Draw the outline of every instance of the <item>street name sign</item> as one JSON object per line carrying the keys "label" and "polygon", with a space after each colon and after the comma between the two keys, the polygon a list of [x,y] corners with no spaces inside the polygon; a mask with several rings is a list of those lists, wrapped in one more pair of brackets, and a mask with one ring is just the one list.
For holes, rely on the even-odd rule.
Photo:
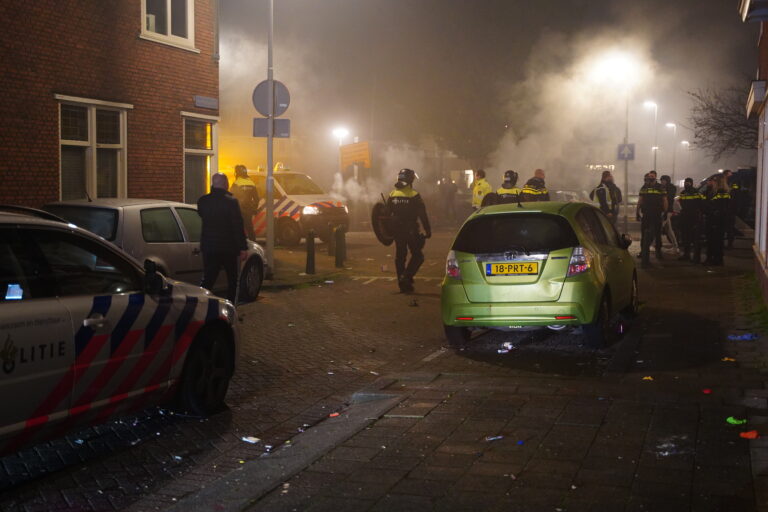
{"label": "street name sign", "polygon": [[359,142],[357,143],[340,146],[341,158],[342,169],[354,164],[360,164],[366,168],[371,168],[371,160],[369,144],[368,142]]}

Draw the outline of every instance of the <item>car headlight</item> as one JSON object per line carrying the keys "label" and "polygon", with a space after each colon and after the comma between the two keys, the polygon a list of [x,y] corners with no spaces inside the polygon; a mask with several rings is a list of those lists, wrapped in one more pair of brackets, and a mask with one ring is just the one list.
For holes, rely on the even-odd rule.
{"label": "car headlight", "polygon": [[320,209],[315,206],[305,206],[302,211],[303,216],[304,215],[315,215],[319,214],[319,210]]}

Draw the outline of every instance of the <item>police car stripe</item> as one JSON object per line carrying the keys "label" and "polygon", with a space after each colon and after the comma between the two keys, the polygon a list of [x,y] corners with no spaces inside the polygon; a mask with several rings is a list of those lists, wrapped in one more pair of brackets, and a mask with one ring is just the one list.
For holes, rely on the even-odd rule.
{"label": "police car stripe", "polygon": [[145,295],[143,294],[131,294],[128,298],[128,305],[125,311],[113,330],[110,342],[110,355],[113,355],[119,348],[121,343],[126,339],[135,323],[144,305]]}
{"label": "police car stripe", "polygon": [[184,307],[176,324],[175,335],[177,341],[182,336],[193,316],[199,300],[195,297],[188,296]]}
{"label": "police car stripe", "polygon": [[205,321],[208,322],[213,320],[219,317],[220,301],[217,299],[211,298],[208,302],[206,317]]}
{"label": "police car stripe", "polygon": [[293,209],[290,213],[290,217],[291,215],[292,217],[297,214],[298,214],[302,207],[301,206],[297,206],[297,207]]}
{"label": "police car stripe", "polygon": [[145,338],[144,347],[146,351],[150,345],[165,321],[171,308],[172,302],[172,297],[165,296],[161,298],[156,309],[145,330]]}
{"label": "police car stripe", "polygon": [[[75,351],[76,357],[79,356],[88,344],[94,334],[94,329],[91,327],[82,326],[82,324],[75,335]],[[88,316],[89,317],[99,314],[106,317],[111,305],[112,296],[98,296],[93,298],[93,304]]]}

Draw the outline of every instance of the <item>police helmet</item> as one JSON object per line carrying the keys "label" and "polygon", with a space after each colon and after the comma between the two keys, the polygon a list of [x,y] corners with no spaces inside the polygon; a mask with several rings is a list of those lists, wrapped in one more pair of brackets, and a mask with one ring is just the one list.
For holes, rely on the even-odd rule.
{"label": "police helmet", "polygon": [[518,173],[512,170],[507,170],[504,174],[504,182],[508,182],[514,185],[517,182],[518,178]]}
{"label": "police helmet", "polygon": [[398,176],[398,181],[405,183],[409,185],[413,183],[414,180],[418,178],[416,172],[410,169],[404,168],[399,171]]}

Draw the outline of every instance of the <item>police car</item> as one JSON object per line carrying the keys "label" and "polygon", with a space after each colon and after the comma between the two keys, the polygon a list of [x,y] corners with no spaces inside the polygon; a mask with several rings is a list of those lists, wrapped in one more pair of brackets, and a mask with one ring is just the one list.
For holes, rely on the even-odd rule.
{"label": "police car", "polygon": [[208,415],[222,408],[238,351],[234,305],[199,287],[165,279],[150,260],[143,269],[134,259],[94,234],[56,219],[52,214],[20,208],[0,207],[0,401],[4,404],[0,424],[0,453],[12,452],[29,443],[64,434],[72,428],[99,423],[124,412],[175,399],[185,409],[197,415]]}
{"label": "police car", "polygon": [[[274,170],[274,208],[275,224],[278,243],[288,246],[298,245],[311,229],[322,241],[329,241],[333,227],[349,228],[349,211],[347,206],[330,196],[305,173],[293,171],[278,161]],[[260,198],[260,208],[253,220],[256,236],[266,236],[266,172],[260,168],[255,171],[249,171],[249,177],[255,182]]]}

